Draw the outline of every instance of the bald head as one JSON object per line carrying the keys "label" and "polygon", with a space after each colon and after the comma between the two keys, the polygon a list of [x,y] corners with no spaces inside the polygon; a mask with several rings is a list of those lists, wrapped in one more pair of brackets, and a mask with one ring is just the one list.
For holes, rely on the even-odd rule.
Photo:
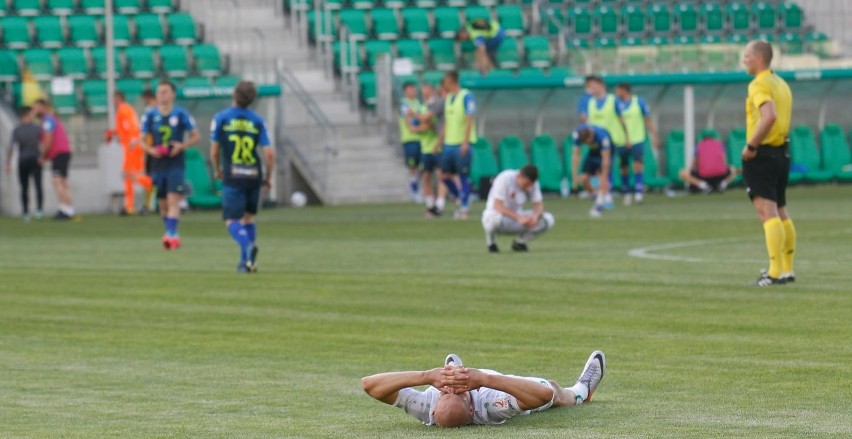
{"label": "bald head", "polygon": [[757,41],[752,41],[749,45],[753,55],[760,59],[764,63],[764,67],[770,67],[773,56],[773,52],[772,47],[768,42],[760,40],[755,40]]}
{"label": "bald head", "polygon": [[442,394],[435,405],[434,418],[436,425],[443,428],[458,428],[469,424],[471,420],[470,404],[468,402],[468,393],[461,394],[463,395],[451,394]]}

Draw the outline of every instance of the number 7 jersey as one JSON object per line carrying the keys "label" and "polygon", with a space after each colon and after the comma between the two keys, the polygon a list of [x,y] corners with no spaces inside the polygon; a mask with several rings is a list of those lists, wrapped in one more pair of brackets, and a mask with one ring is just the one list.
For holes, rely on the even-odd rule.
{"label": "number 7 jersey", "polygon": [[270,145],[269,139],[265,123],[261,116],[252,110],[233,107],[222,111],[215,116],[211,123],[211,140],[219,144],[222,159],[223,183],[233,186],[244,187],[259,186],[263,180],[263,171],[261,149]]}
{"label": "number 7 jersey", "polygon": [[[151,135],[154,146],[164,146],[171,152],[173,142],[184,142],[186,134],[196,130],[195,121],[186,109],[174,107],[170,113],[165,115],[161,114],[158,108],[154,108],[144,113],[141,123],[142,136]],[[152,167],[153,172],[170,170],[174,168],[185,168],[184,152],[182,152],[172,157],[166,156],[153,160]]]}

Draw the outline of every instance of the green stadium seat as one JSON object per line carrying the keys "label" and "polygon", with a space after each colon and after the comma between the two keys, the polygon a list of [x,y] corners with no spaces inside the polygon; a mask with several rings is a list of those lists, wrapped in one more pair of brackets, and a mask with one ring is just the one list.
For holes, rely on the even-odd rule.
{"label": "green stadium seat", "polygon": [[172,12],[174,8],[173,0],[146,0],[147,7],[151,12],[160,14]]}
{"label": "green stadium seat", "polygon": [[751,27],[751,15],[745,4],[736,0],[728,4],[727,9],[727,14],[731,32],[742,34],[748,32]]}
{"label": "green stadium seat", "polygon": [[128,78],[124,78],[116,80],[116,90],[123,92],[127,101],[132,104],[139,100],[143,91],[145,90],[146,85],[144,80]]}
{"label": "green stadium seat", "polygon": [[518,5],[499,5],[496,9],[497,18],[506,34],[508,36],[517,37],[526,34],[526,28],[524,22],[524,17],[522,8]]}
{"label": "green stadium seat", "polygon": [[478,19],[491,20],[491,16],[488,8],[481,6],[469,6],[464,9],[465,19],[468,22]]}
{"label": "green stadium seat", "polygon": [[693,3],[681,3],[675,7],[676,20],[677,24],[676,30],[681,33],[693,34],[698,32],[699,28],[699,18],[698,11]]}
{"label": "green stadium seat", "polygon": [[776,24],[776,12],[774,7],[771,3],[764,1],[759,1],[752,4],[752,12],[756,26],[759,31],[774,31]]}
{"label": "green stadium seat", "polygon": [[376,74],[368,71],[363,71],[358,74],[359,87],[361,104],[369,108],[375,108],[377,93],[376,78]]}
{"label": "green stadium seat", "polygon": [[20,76],[18,61],[16,53],[10,50],[0,49],[0,82],[11,82],[18,81]]}
{"label": "green stadium seat", "polygon": [[68,76],[77,79],[81,79],[86,78],[89,74],[89,69],[84,49],[71,47],[68,47],[57,50],[57,57],[60,70],[64,76]]}
{"label": "green stadium seat", "polygon": [[133,77],[140,78],[151,78],[155,76],[157,72],[154,57],[154,52],[152,48],[144,46],[130,46],[126,51],[129,72]]}
{"label": "green stadium seat", "polygon": [[170,45],[168,46],[164,46],[159,49],[160,61],[163,72],[169,77],[176,77],[181,78],[187,76],[189,72],[189,66],[187,58],[186,50],[183,46],[175,45]]}
{"label": "green stadium seat", "polygon": [[141,0],[113,0],[113,3],[115,11],[120,14],[135,14],[139,13],[142,9]]}
{"label": "green stadium seat", "polygon": [[53,106],[56,113],[62,116],[69,116],[77,114],[81,111],[76,93],[72,93],[70,94],[51,94],[50,99],[52,107]]}
{"label": "green stadium seat", "polygon": [[191,207],[209,209],[220,208],[222,201],[221,195],[217,194],[218,190],[210,174],[206,160],[198,148],[188,148],[185,153],[185,172],[186,180],[191,188],[190,195],[186,198]]}
{"label": "green stadium seat", "polygon": [[454,38],[461,26],[461,22],[459,18],[459,9],[451,7],[439,7],[434,10],[434,14],[436,26],[436,31],[441,38]]}
{"label": "green stadium seat", "polygon": [[416,8],[423,9],[431,9],[437,6],[439,1],[435,0],[414,0],[413,4]]}
{"label": "green stadium seat", "polygon": [[789,1],[783,3],[780,8],[781,20],[784,29],[788,31],[795,31],[800,29],[803,27],[804,19],[802,10],[796,3]]}
{"label": "green stadium seat", "polygon": [[59,16],[48,16],[37,16],[33,21],[35,31],[36,41],[41,47],[48,48],[58,48],[64,46],[64,38],[62,28],[61,20]]}
{"label": "green stadium seat", "polygon": [[361,10],[345,9],[339,13],[340,24],[341,28],[346,27],[347,29],[349,38],[357,40],[364,40],[368,38],[368,30],[365,12]]}
{"label": "green stadium seat", "polygon": [[93,16],[79,15],[77,16],[69,16],[67,20],[68,24],[71,44],[81,47],[91,47],[97,45],[99,41],[96,19]]}
{"label": "green stadium seat", "polygon": [[638,6],[629,4],[624,6],[621,11],[621,14],[625,23],[625,31],[629,34],[643,34],[646,30],[646,16],[644,11]]}
{"label": "green stadium seat", "polygon": [[51,15],[68,15],[73,13],[76,9],[76,0],[47,0],[47,9]]}
{"label": "green stadium seat", "polygon": [[719,132],[712,128],[705,128],[696,133],[696,139],[695,137],[696,144],[702,140],[706,138],[721,140],[721,136]]}
{"label": "green stadium seat", "polygon": [[3,32],[3,42],[8,49],[24,49],[30,47],[31,43],[29,27],[29,20],[21,17],[5,17],[0,20],[0,26]]}
{"label": "green stadium seat", "polygon": [[422,9],[407,8],[402,11],[403,25],[406,33],[410,38],[425,39],[432,35],[432,30],[429,23],[429,19],[426,11]]}
{"label": "green stadium seat", "polygon": [[[829,182],[833,177],[833,172],[822,168],[820,157],[813,131],[808,126],[802,125],[798,125],[792,131],[790,137],[790,147],[792,166],[799,166],[804,168],[804,178],[806,182],[821,183]],[[791,175],[797,173],[791,171]]]}
{"label": "green stadium seat", "polygon": [[493,146],[487,138],[479,137],[477,142],[471,145],[471,162],[470,177],[474,188],[478,190],[481,188],[481,183],[482,179],[493,179],[499,172],[496,158],[494,154]]}
{"label": "green stadium seat", "polygon": [[351,6],[356,9],[374,9],[376,6],[376,0],[351,0]]}
{"label": "green stadium seat", "polygon": [[575,7],[570,9],[569,16],[571,30],[574,35],[589,35],[592,33],[593,23],[592,17],[587,8]]}
{"label": "green stadium seat", "polygon": [[666,139],[666,173],[670,181],[682,185],[683,183],[679,177],[680,170],[686,167],[685,154],[684,132],[681,130],[674,130],[669,133]]}
{"label": "green stadium seat", "polygon": [[552,60],[552,56],[550,48],[550,43],[546,37],[536,36],[531,36],[524,38],[523,43],[525,56],[528,64],[534,67],[543,68],[550,67]]}
{"label": "green stadium seat", "polygon": [[435,70],[431,70],[423,72],[423,82],[429,83],[435,85],[439,85],[445,75],[445,71]]}
{"label": "green stadium seat", "polygon": [[319,41],[324,41],[329,39],[333,39],[336,34],[336,27],[334,18],[330,16],[329,29],[326,29],[326,23],[323,12],[320,13],[319,17],[315,17],[315,12],[312,10],[307,12],[308,32],[309,41],[315,43]]}
{"label": "green stadium seat", "polygon": [[526,153],[523,141],[518,136],[507,136],[501,140],[498,146],[498,156],[501,171],[509,169],[518,169],[530,163]]}
{"label": "green stadium seat", "polygon": [[105,0],[80,0],[80,6],[83,11],[87,14],[92,15],[100,15],[105,13]]}
{"label": "green stadium seat", "polygon": [[378,39],[385,40],[397,40],[400,35],[400,31],[396,16],[396,12],[392,9],[374,9],[371,14],[372,18],[373,28],[374,33]]}
{"label": "green stadium seat", "polygon": [[549,35],[559,35],[566,22],[564,14],[561,9],[552,7],[541,9],[541,20],[545,25],[545,33]]}
{"label": "green stadium seat", "polygon": [[669,177],[659,176],[659,160],[657,154],[657,152],[650,143],[646,140],[644,151],[644,172],[645,186],[650,189],[659,189],[667,187],[670,183]]}
{"label": "green stadium seat", "polygon": [[651,16],[651,32],[657,34],[668,34],[672,28],[671,12],[666,4],[658,3],[651,6],[649,13]]}
{"label": "green stadium seat", "polygon": [[620,30],[618,13],[612,7],[606,6],[600,6],[595,11],[595,20],[598,32],[602,35],[609,36],[616,35]]}
{"label": "green stadium seat", "polygon": [[390,41],[374,40],[365,42],[364,46],[366,57],[366,64],[371,68],[374,66],[379,56],[383,54],[392,54],[392,47]]}
{"label": "green stadium seat", "polygon": [[88,80],[83,82],[81,86],[84,100],[89,113],[93,115],[102,115],[106,114],[108,109],[107,88],[106,82],[102,80]]}
{"label": "green stadium seat", "polygon": [[[475,56],[476,46],[472,41],[468,40],[469,41],[463,41],[459,43],[461,54],[463,64],[470,68],[475,68]],[[506,51],[503,44],[501,44],[501,48]]]}
{"label": "green stadium seat", "polygon": [[746,136],[746,129],[738,126],[730,131],[727,138],[727,149],[728,163],[738,170],[738,174],[732,182],[731,184],[738,184],[743,180],[742,173],[743,166],[742,157],[742,148],[747,143]]}
{"label": "green stadium seat", "polygon": [[511,69],[518,68],[521,63],[521,57],[518,48],[518,42],[512,38],[506,38],[501,44],[496,54],[497,62],[497,66],[504,69]]}
{"label": "green stadium seat", "polygon": [[138,14],[135,18],[137,38],[143,45],[150,46],[161,46],[165,40],[164,32],[160,16],[156,14]]}
{"label": "green stadium seat", "polygon": [[22,56],[24,64],[37,80],[48,80],[55,76],[55,71],[53,61],[52,51],[47,49],[27,49],[22,52]]}
{"label": "green stadium seat", "polygon": [[518,70],[518,76],[526,78],[544,78],[548,76],[543,69],[535,67],[523,67]]}
{"label": "green stadium seat", "polygon": [[217,76],[222,72],[220,53],[216,46],[205,44],[199,44],[201,45],[196,45],[191,48],[192,55],[196,71],[202,75],[207,76]]}
{"label": "green stadium seat", "polygon": [[131,41],[128,16],[124,15],[115,15],[113,18],[113,40],[115,45],[121,47],[125,47],[131,44]]}
{"label": "green stadium seat", "polygon": [[804,42],[799,33],[791,32],[787,32],[779,35],[779,41],[781,45],[783,53],[787,55],[800,55],[804,53]]}
{"label": "green stadium seat", "polygon": [[346,58],[345,62],[341,62],[341,49],[340,42],[332,42],[333,62],[337,72],[343,73],[342,67],[355,68],[361,69],[362,63],[360,54],[363,43],[349,44],[347,41]]}
{"label": "green stadium seat", "polygon": [[396,9],[405,8],[408,4],[408,0],[382,0],[383,6],[389,8]]}
{"label": "green stadium seat", "polygon": [[543,191],[560,191],[564,174],[563,163],[559,153],[559,149],[554,138],[547,134],[543,134],[533,138],[530,148],[531,149],[532,163],[539,169],[539,180],[540,186]]}
{"label": "green stadium seat", "polygon": [[240,81],[240,77],[231,75],[227,75],[225,76],[220,76],[215,79],[215,85],[218,87],[235,87]]}
{"label": "green stadium seat", "polygon": [[40,0],[13,0],[13,6],[16,14],[22,16],[37,16],[41,14],[42,9]]}
{"label": "green stadium seat", "polygon": [[838,125],[834,124],[830,124],[825,126],[821,134],[821,146],[822,160],[824,168],[832,172],[835,179],[844,182],[852,182],[852,154],[842,128]]}
{"label": "green stadium seat", "polygon": [[4,17],[4,16],[8,15],[8,3],[4,0],[0,0],[0,17]]}
{"label": "green stadium seat", "polygon": [[454,70],[456,67],[455,45],[453,40],[449,39],[432,39],[427,42],[432,61],[434,67],[441,70]]}
{"label": "green stadium seat", "polygon": [[407,58],[411,60],[414,70],[419,71],[424,69],[426,65],[426,58],[421,41],[413,39],[409,39],[405,40],[400,40],[396,43],[398,58]]}
{"label": "green stadium seat", "polygon": [[176,44],[185,45],[195,44],[197,40],[196,25],[192,15],[185,13],[176,13],[172,14],[169,14],[166,18],[169,28],[169,36]]}
{"label": "green stadium seat", "polygon": [[[102,46],[91,49],[91,56],[96,76],[105,77],[107,72],[106,53],[106,48]],[[118,48],[114,50],[115,58],[115,73],[119,75],[122,70],[121,65],[121,52]]]}
{"label": "green stadium seat", "polygon": [[713,2],[703,3],[701,7],[701,18],[704,31],[711,33],[723,33],[725,26],[725,15],[720,4]]}

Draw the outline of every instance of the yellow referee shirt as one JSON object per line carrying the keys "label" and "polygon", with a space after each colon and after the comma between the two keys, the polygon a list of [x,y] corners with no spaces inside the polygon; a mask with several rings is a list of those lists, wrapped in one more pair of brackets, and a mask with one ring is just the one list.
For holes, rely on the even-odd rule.
{"label": "yellow referee shirt", "polygon": [[760,144],[778,147],[783,146],[789,135],[791,122],[792,104],[792,95],[788,84],[771,70],[765,70],[757,75],[748,86],[748,96],[746,100],[747,140],[751,140],[757,129],[760,118],[760,106],[768,102],[774,102],[776,113],[776,121]]}

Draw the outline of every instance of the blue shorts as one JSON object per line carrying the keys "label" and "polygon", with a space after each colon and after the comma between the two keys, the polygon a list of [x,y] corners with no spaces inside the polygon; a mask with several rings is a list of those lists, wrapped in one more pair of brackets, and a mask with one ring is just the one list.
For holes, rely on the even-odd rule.
{"label": "blue shorts", "polygon": [[602,170],[602,158],[597,156],[587,155],[582,167],[582,174],[595,175]]}
{"label": "blue shorts", "polygon": [[242,219],[246,214],[257,215],[261,191],[261,187],[240,187],[223,184],[222,191],[223,219],[228,220],[235,220]]}
{"label": "blue shorts", "polygon": [[493,38],[487,39],[486,38],[485,43],[486,51],[490,53],[496,54],[500,46],[504,40],[506,35],[504,29],[501,29]]}
{"label": "blue shorts", "polygon": [[157,188],[157,199],[165,199],[169,193],[173,193],[183,195],[185,192],[185,169],[181,167],[182,168],[175,168],[159,171],[155,171],[152,177],[152,182]]}
{"label": "blue shorts", "polygon": [[427,153],[421,154],[420,170],[424,172],[434,172],[435,169],[440,167],[439,166],[441,158],[441,154]]}
{"label": "blue shorts", "polygon": [[408,142],[403,144],[403,148],[404,158],[406,166],[410,169],[415,169],[419,166],[421,158],[421,145],[419,141],[412,142]]}
{"label": "blue shorts", "polygon": [[619,158],[620,166],[628,166],[631,159],[635,163],[643,163],[644,157],[644,141],[643,143],[634,144],[631,148],[623,147],[618,147],[616,152]]}
{"label": "blue shorts", "polygon": [[446,174],[451,174],[468,175],[471,161],[469,150],[467,154],[462,155],[460,149],[460,145],[444,145],[444,147],[441,155],[440,166],[441,171]]}

